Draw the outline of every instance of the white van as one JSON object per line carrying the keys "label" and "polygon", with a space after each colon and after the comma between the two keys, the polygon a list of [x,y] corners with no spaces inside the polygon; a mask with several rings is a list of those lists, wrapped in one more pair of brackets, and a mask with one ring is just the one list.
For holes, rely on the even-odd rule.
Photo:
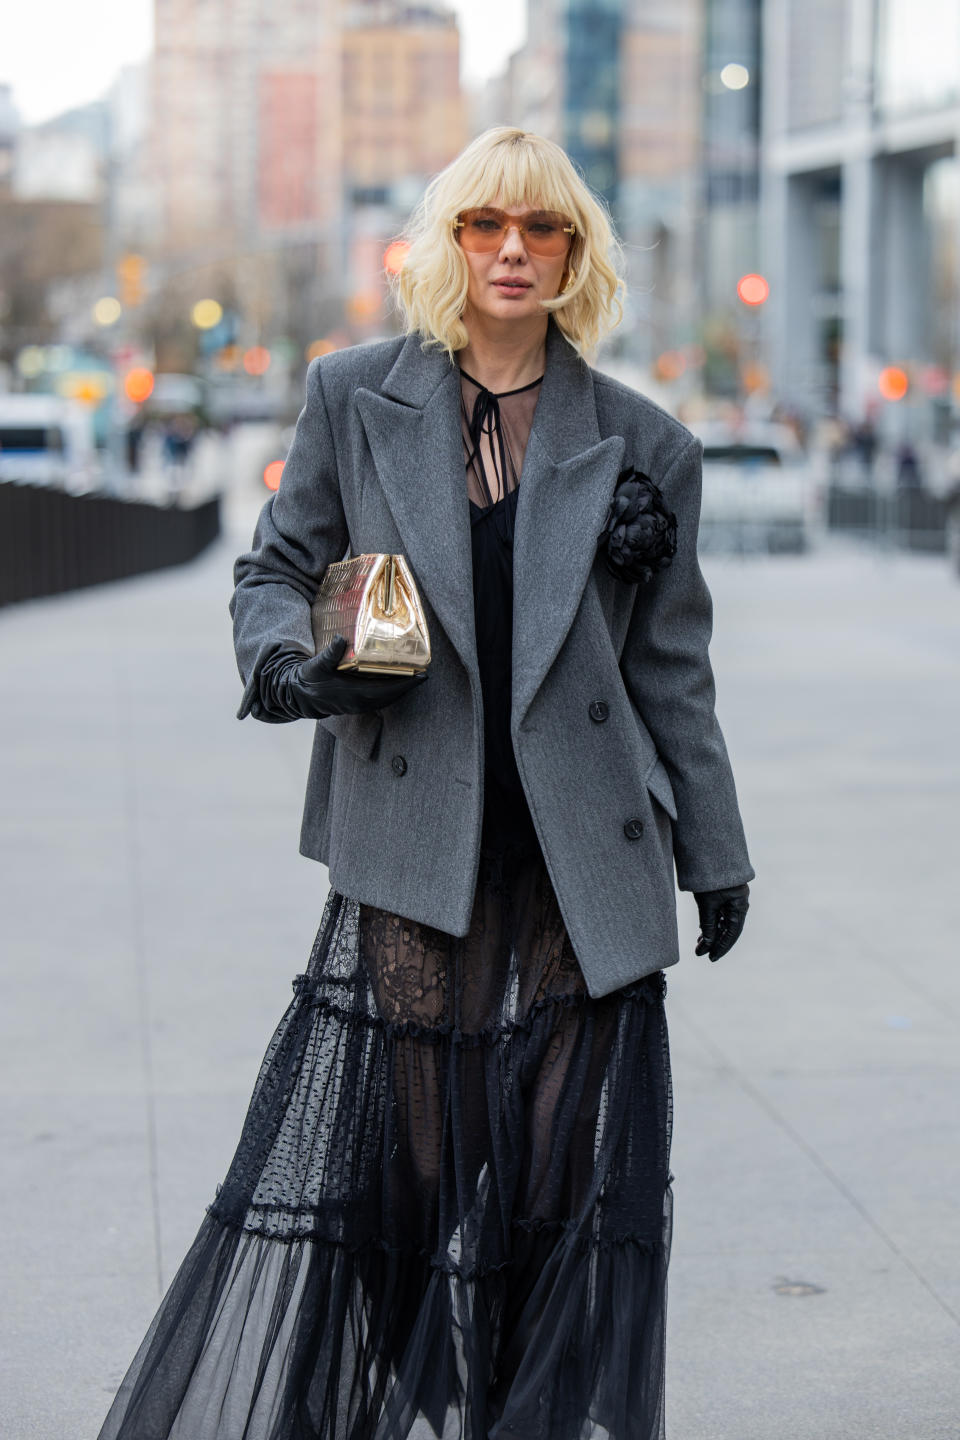
{"label": "white van", "polygon": [[47,394],[34,393],[22,394],[0,393],[0,481],[57,487],[72,493],[84,493],[96,487],[100,469],[94,438],[92,414],[82,402]]}

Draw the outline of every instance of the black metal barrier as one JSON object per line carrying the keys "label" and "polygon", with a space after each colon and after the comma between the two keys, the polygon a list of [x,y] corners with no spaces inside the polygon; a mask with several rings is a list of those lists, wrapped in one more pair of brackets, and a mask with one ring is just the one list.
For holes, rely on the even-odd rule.
{"label": "black metal barrier", "polygon": [[99,494],[73,495],[55,489],[0,482],[0,605],[69,591],[180,564],[200,554],[220,533],[220,495],[215,495],[194,507],[164,506]]}
{"label": "black metal barrier", "polygon": [[947,504],[943,499],[920,489],[902,489],[888,494],[865,488],[855,489],[833,484],[827,490],[827,524],[830,529],[855,533],[867,540],[882,542],[897,548],[943,554],[947,549],[946,531]]}

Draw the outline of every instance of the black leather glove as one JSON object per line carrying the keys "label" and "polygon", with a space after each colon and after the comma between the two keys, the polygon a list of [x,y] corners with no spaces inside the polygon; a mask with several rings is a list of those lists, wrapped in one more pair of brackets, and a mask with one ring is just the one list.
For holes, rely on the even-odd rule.
{"label": "black leather glove", "polygon": [[741,885],[694,894],[698,908],[701,930],[695,950],[697,956],[709,952],[710,961],[715,961],[730,950],[741,934],[749,905],[749,886],[745,883]]}
{"label": "black leather glove", "polygon": [[347,644],[346,638],[338,634],[325,648],[312,657],[307,657],[301,651],[281,650],[269,658],[261,668],[258,683],[264,715],[254,706],[250,711],[260,719],[281,720],[302,718],[317,719],[331,715],[375,711],[397,700],[428,678],[426,671],[410,676],[387,676],[336,670]]}

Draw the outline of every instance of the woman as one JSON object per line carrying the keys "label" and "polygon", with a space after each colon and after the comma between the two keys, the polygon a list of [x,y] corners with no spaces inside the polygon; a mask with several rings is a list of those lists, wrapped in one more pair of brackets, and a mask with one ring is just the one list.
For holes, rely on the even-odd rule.
{"label": "woman", "polygon": [[[582,357],[620,316],[615,244],[606,215],[558,146],[505,127],[483,134],[428,187],[396,291],[408,334],[315,360],[279,491],[262,510],[251,550],[237,560],[231,610],[244,693],[239,713],[270,722],[317,720],[300,849],[328,866],[331,886],[314,949],[266,1054],[233,1163],[129,1371],[100,1439],[396,1440],[415,1435],[561,1440],[663,1436],[664,1303],[672,1207],[669,1166],[671,1096],[663,969],[678,960],[674,876],[700,905],[699,953],[718,959],[738,938],[752,878],[707,655],[712,605],[696,559],[701,443],[645,397],[591,370]],[[396,679],[337,673],[342,637],[314,657],[309,608],[328,563],[359,552],[404,552],[422,592],[433,648],[426,677]]]}

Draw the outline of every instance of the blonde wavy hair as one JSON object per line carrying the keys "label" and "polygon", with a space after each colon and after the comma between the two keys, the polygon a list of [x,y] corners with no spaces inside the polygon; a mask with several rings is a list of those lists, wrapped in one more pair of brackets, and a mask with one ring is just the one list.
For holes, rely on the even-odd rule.
{"label": "blonde wavy hair", "polygon": [[621,321],[626,290],[622,249],[605,206],[590,190],[565,151],[551,140],[521,129],[499,125],[485,131],[429,183],[403,234],[410,247],[399,273],[388,278],[407,333],[420,333],[424,348],[438,344],[452,357],[469,342],[462,316],[468,289],[468,262],[456,238],[453,222],[462,211],[498,203],[511,209],[522,205],[559,211],[577,224],[565,272],[574,274],[571,285],[562,295],[541,302],[543,310],[553,314],[562,332],[585,358],[591,357],[602,339]]}

